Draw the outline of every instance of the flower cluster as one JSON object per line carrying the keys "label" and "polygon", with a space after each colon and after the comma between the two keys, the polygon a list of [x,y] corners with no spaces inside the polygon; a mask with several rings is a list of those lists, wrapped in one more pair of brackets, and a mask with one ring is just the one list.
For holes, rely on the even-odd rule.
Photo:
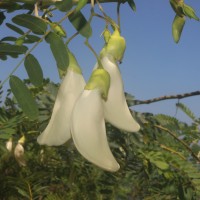
{"label": "flower cluster", "polygon": [[[24,148],[23,146],[25,142],[25,137],[23,136],[18,140],[17,144],[14,149],[14,156],[16,160],[20,166],[26,166],[26,162],[24,156]],[[13,146],[13,142],[11,137],[6,143],[6,147],[9,152],[12,152]]]}
{"label": "flower cluster", "polygon": [[133,119],[125,99],[123,83],[117,62],[122,60],[126,46],[124,38],[120,36],[119,31],[116,29],[110,37],[106,39],[106,43],[100,54],[99,60],[95,66],[90,78],[87,83],[85,83],[81,70],[74,56],[69,51],[70,59],[70,63],[66,74],[60,86],[53,110],[51,118],[46,128],[37,139],[39,144],[45,144],[51,146],[55,145],[60,145],[72,138],[77,149],[83,157],[94,164],[105,170],[114,172],[119,170],[120,166],[114,157],[111,151],[107,140],[105,122],[106,121],[118,128],[128,132],[137,132],[140,128],[139,124]]}

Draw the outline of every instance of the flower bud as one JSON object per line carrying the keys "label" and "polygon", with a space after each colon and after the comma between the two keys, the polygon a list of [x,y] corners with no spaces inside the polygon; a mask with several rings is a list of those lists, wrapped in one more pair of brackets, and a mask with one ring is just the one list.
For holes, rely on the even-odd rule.
{"label": "flower bud", "polygon": [[108,28],[106,27],[103,32],[102,35],[103,33],[104,40],[106,44],[107,44],[111,36],[111,34]]}
{"label": "flower bud", "polygon": [[12,143],[12,138],[10,138],[6,143],[6,148],[10,153],[12,151],[13,141]]}
{"label": "flower bud", "polygon": [[15,158],[20,166],[26,166],[26,162],[24,158],[24,147],[21,145],[24,144],[25,140],[25,138],[23,135],[18,142],[14,150],[14,154]]}
{"label": "flower bud", "polygon": [[112,35],[111,35],[107,45],[102,49],[101,53],[101,57],[103,57],[108,54],[114,56],[112,57],[118,61],[121,61],[123,58],[126,47],[126,43],[124,38],[122,36],[121,37],[119,32],[116,28],[115,30]]}

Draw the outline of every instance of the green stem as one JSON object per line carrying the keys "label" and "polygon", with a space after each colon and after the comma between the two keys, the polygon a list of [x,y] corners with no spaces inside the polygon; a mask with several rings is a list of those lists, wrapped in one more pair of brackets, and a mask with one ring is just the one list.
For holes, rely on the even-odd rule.
{"label": "green stem", "polygon": [[[90,49],[95,56],[97,60],[98,64],[98,68],[103,68],[102,64],[99,58],[99,57],[93,48],[89,43],[88,39],[85,40],[85,45]],[[91,23],[92,20],[94,15],[94,8],[91,8],[91,14],[89,18],[88,23]]]}
{"label": "green stem", "polygon": [[92,52],[96,58],[98,63],[98,68],[100,68],[98,69],[103,68],[103,66],[99,57],[95,51],[89,43],[88,39],[86,39],[85,44]]}
{"label": "green stem", "polygon": [[119,29],[119,28],[115,21],[113,19],[112,21],[112,17],[111,19],[104,11],[103,8],[98,0],[96,0],[97,3],[99,8],[103,15],[107,22],[108,21],[114,28],[115,30],[116,28]]}
{"label": "green stem", "polygon": [[68,45],[71,41],[73,39],[80,34],[78,33],[80,32],[77,32],[74,34],[69,38],[68,39],[65,44]]}
{"label": "green stem", "polygon": [[120,17],[120,7],[121,3],[119,2],[118,1],[117,8],[117,19],[119,28],[119,32],[121,32],[121,28]]}

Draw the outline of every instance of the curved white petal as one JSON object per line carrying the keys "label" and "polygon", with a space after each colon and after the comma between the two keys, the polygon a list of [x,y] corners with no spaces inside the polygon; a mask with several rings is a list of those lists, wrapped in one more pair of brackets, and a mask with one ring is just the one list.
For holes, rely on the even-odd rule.
{"label": "curved white petal", "polygon": [[117,171],[120,167],[111,152],[107,139],[105,125],[102,100],[99,90],[84,90],[83,92],[77,101],[72,114],[72,122],[71,131],[73,140],[75,145],[78,150],[87,160],[100,167],[106,170],[111,171]]}
{"label": "curved white petal", "polygon": [[13,139],[9,139],[6,143],[6,147],[9,152],[13,151],[12,150],[13,143],[12,140]]}
{"label": "curved white petal", "polygon": [[23,144],[18,143],[17,144],[14,150],[14,154],[15,158],[21,167],[22,166],[26,166],[26,162],[24,158],[24,149],[22,145]]}
{"label": "curved white petal", "polygon": [[135,132],[139,131],[140,127],[138,123],[134,120],[131,114],[126,101],[124,93],[123,83],[119,69],[115,61],[114,60],[111,56],[107,55],[107,56],[103,57],[101,61],[103,66],[108,72],[110,75],[110,86],[108,96],[108,98],[106,102],[102,102],[104,103],[104,110],[105,120],[107,121],[116,127],[123,130],[130,132]]}
{"label": "curved white petal", "polygon": [[51,146],[55,145],[56,146],[64,144],[65,142],[71,138],[70,129],[70,119],[73,108],[76,100],[83,90],[85,85],[84,77],[80,74],[75,73],[72,69],[68,69],[67,73],[62,82],[57,95],[52,114],[51,118],[46,128],[42,133],[37,139],[38,143],[42,145],[43,144],[47,144],[45,145]]}

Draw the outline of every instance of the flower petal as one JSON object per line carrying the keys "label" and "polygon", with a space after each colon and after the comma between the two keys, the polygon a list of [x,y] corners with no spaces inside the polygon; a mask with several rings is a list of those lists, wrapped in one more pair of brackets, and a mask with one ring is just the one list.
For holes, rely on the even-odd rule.
{"label": "flower petal", "polygon": [[26,162],[24,158],[24,149],[22,145],[23,144],[18,143],[17,144],[14,150],[14,154],[15,158],[21,167],[22,166],[26,166]]}
{"label": "flower petal", "polygon": [[115,61],[112,56],[106,55],[108,56],[103,57],[101,61],[104,68],[109,72],[110,76],[110,86],[108,96],[108,98],[106,102],[104,102],[104,110],[105,120],[107,121],[116,127],[125,131],[131,132],[135,132],[139,131],[140,127],[138,123],[134,120],[131,114],[126,101],[124,93],[123,83],[119,69]]}
{"label": "flower petal", "polygon": [[12,150],[13,143],[11,137],[6,143],[6,148],[10,153]]}
{"label": "flower petal", "polygon": [[46,128],[43,132],[37,139],[38,143],[41,144],[45,144],[49,146],[53,146],[54,145],[56,146],[64,144],[65,142],[71,138],[70,129],[70,119],[73,108],[76,100],[83,90],[85,85],[85,83],[84,79],[82,75],[77,73],[70,69],[68,69],[67,73],[62,82],[58,92],[56,100],[54,106],[51,118]]}
{"label": "flower petal", "polygon": [[102,106],[103,106],[100,92],[97,88],[96,90],[84,90],[83,92],[77,101],[72,114],[72,122],[71,131],[73,140],[76,147],[81,154],[89,161],[103,169],[110,171],[117,171],[120,167],[112,154],[111,150],[110,150],[106,135],[105,123],[104,119],[104,115]]}

